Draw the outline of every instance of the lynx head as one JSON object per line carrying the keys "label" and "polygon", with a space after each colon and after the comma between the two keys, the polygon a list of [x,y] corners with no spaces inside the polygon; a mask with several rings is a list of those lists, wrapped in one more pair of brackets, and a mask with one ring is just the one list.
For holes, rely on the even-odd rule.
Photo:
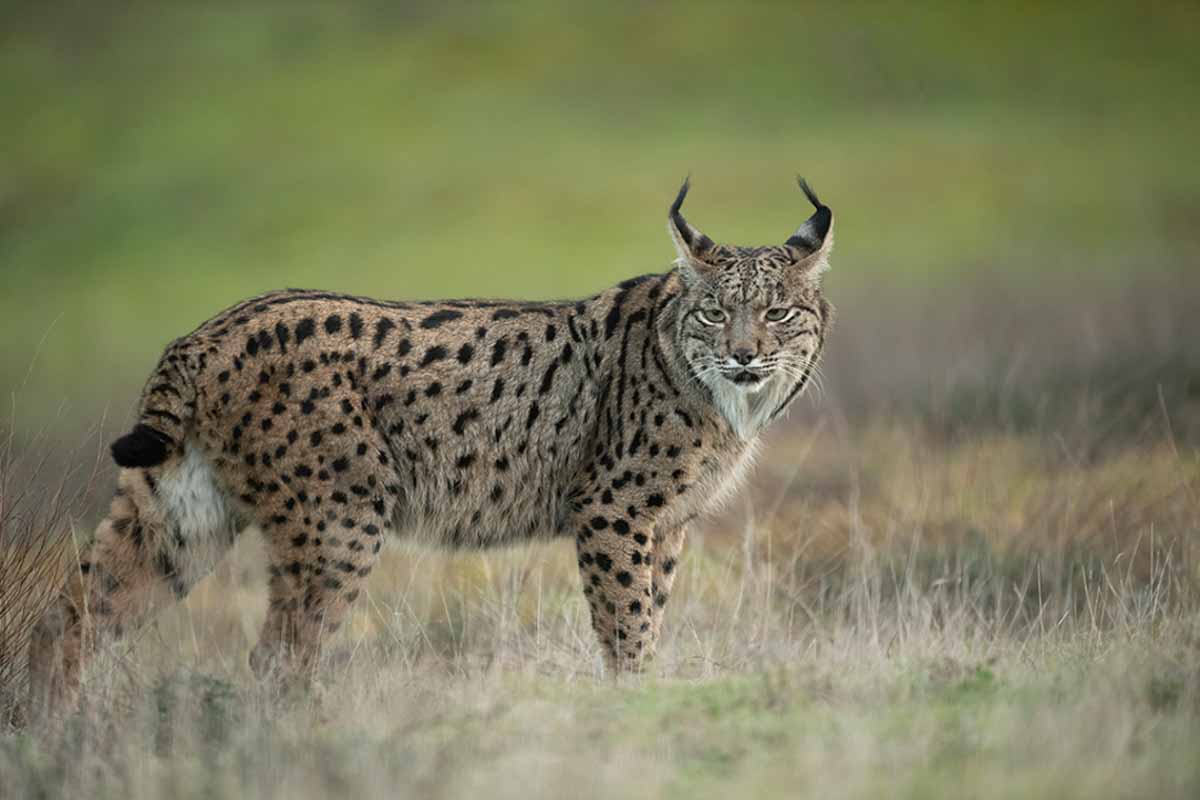
{"label": "lynx head", "polygon": [[684,288],[675,325],[675,342],[692,375],[711,390],[713,398],[738,433],[747,439],[778,414],[805,385],[819,357],[832,309],[822,296],[820,283],[833,241],[833,214],[801,177],[799,185],[816,210],[782,245],[751,247],[719,245],[686,221],[680,211],[690,185],[686,180],[670,209],[668,228],[678,252],[677,268]]}

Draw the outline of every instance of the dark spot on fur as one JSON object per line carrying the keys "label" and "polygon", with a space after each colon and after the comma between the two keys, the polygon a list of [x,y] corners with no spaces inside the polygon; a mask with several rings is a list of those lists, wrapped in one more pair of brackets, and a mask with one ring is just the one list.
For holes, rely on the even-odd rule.
{"label": "dark spot on fur", "polygon": [[459,435],[463,435],[468,423],[479,418],[479,411],[473,408],[464,411],[457,416],[452,427],[455,433]]}
{"label": "dark spot on fur", "polygon": [[375,349],[379,349],[385,340],[389,332],[396,327],[394,322],[386,318],[382,318],[377,321],[373,341],[373,345]]}
{"label": "dark spot on fur", "polygon": [[419,365],[421,368],[426,367],[434,363],[447,357],[447,351],[445,347],[440,345],[436,345],[427,349]]}
{"label": "dark spot on fur", "polygon": [[315,331],[315,321],[311,318],[305,318],[296,324],[295,333],[295,339],[297,345],[301,344],[305,339],[312,337]]}
{"label": "dark spot on fur", "polygon": [[436,329],[446,322],[455,320],[462,317],[462,313],[451,309],[443,309],[433,313],[420,322],[420,327],[424,329]]}
{"label": "dark spot on fur", "polygon": [[504,359],[507,348],[507,341],[504,337],[494,342],[491,359],[491,366],[498,366]]}

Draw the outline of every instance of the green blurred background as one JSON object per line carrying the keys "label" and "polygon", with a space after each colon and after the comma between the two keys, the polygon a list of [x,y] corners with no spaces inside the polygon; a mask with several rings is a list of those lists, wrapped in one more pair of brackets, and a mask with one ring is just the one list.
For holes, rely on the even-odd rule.
{"label": "green blurred background", "polygon": [[[244,295],[282,286],[318,287],[388,297],[512,295],[535,298],[586,294],[626,277],[665,268],[673,255],[664,227],[666,208],[684,175],[694,176],[688,217],[717,240],[748,244],[782,241],[809,212],[792,179],[803,172],[838,216],[838,244],[828,286],[846,325],[921,297],[951,298],[1001,284],[1019,304],[1053,284],[1064,298],[1098,285],[1116,292],[1152,279],[1163,295],[1196,293],[1200,244],[1200,6],[1194,3],[794,4],[618,3],[297,3],[179,4],[93,3],[6,3],[0,27],[0,380],[22,424],[51,418],[62,405],[81,418],[110,406],[120,418],[165,343]],[[875,358],[887,363],[896,338],[883,331]]]}

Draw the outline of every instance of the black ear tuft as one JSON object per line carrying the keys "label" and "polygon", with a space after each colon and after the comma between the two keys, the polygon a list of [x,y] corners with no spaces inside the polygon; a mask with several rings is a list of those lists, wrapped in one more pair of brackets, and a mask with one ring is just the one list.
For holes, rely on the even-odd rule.
{"label": "black ear tuft", "polygon": [[174,443],[168,436],[147,425],[138,423],[130,433],[116,440],[111,447],[111,452],[115,462],[121,467],[130,468],[142,468],[156,466],[166,460],[168,453],[168,445]]}
{"label": "black ear tuft", "polygon": [[680,256],[684,258],[700,258],[714,246],[711,239],[688,223],[681,213],[681,208],[690,188],[690,175],[684,181],[669,211],[669,228]]}
{"label": "black ear tuft", "polygon": [[801,176],[797,176],[797,180],[800,187],[812,205],[819,210],[825,207],[807,182],[805,178]]}
{"label": "black ear tuft", "polygon": [[682,216],[681,209],[684,201],[690,189],[690,175],[685,178],[677,195],[670,208],[669,214],[672,222],[685,244],[691,246],[693,243],[692,228]]}
{"label": "black ear tuft", "polygon": [[797,176],[799,186],[816,210],[813,215],[787,240],[786,245],[799,249],[807,254],[820,250],[832,225],[832,211],[822,203],[803,177]]}

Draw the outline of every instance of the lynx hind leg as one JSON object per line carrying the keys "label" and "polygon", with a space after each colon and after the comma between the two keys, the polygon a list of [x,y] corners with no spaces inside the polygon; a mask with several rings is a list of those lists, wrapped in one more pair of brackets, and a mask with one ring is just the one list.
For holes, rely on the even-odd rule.
{"label": "lynx hind leg", "polygon": [[91,543],[81,552],[77,569],[72,569],[62,592],[35,627],[30,648],[31,708],[36,715],[70,709],[76,699],[83,669],[98,640],[119,638],[137,628],[162,601],[182,599],[231,544],[238,528],[226,505],[206,509],[199,505],[212,500],[219,490],[204,483],[212,475],[186,458],[163,469],[122,469],[108,515],[99,525]]}
{"label": "lynx hind leg", "polygon": [[252,671],[262,679],[275,675],[285,680],[307,680],[317,666],[325,637],[337,631],[378,560],[385,532],[390,526],[390,506],[380,497],[362,499],[334,488],[328,499],[310,513],[260,515],[267,541],[269,569],[269,595],[267,616],[250,660]]}

